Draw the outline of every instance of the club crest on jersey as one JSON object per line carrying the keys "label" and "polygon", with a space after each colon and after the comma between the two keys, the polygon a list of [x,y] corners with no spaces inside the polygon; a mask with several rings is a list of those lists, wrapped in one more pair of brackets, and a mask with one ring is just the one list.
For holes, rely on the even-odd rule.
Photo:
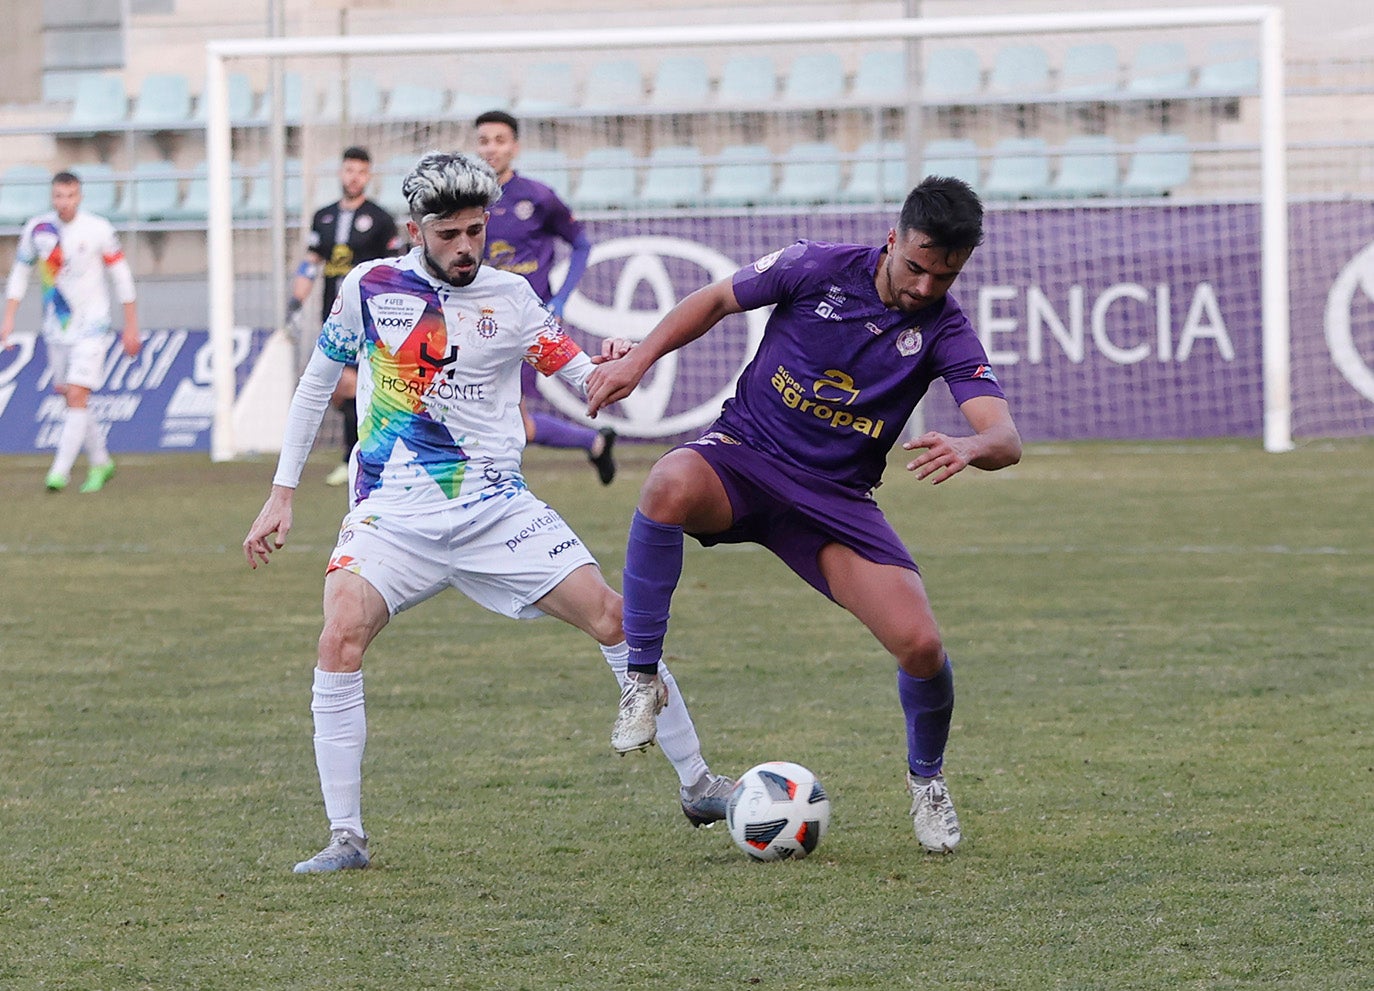
{"label": "club crest on jersey", "polygon": [[904,356],[911,356],[917,354],[923,346],[923,336],[919,327],[912,327],[903,331],[896,339],[897,350]]}
{"label": "club crest on jersey", "polygon": [[373,225],[373,219],[369,214],[356,214],[353,224],[353,229],[359,232],[365,232],[371,229]]}
{"label": "club crest on jersey", "polygon": [[499,328],[494,316],[494,309],[490,307],[481,307],[481,316],[476,325],[477,334],[484,339],[490,339],[496,336]]}
{"label": "club crest on jersey", "polygon": [[522,221],[527,221],[534,215],[534,205],[531,200],[519,200],[515,205],[512,211],[516,217]]}

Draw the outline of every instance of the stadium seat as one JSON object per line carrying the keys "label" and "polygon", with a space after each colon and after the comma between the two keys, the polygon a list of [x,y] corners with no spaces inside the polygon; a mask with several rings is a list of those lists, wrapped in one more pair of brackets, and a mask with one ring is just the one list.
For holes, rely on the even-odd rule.
{"label": "stadium seat", "polygon": [[907,179],[907,164],[903,144],[898,141],[867,141],[858,148],[849,178],[839,195],[840,201],[850,203],[877,203],[900,202],[910,190]]}
{"label": "stadium seat", "polygon": [[906,88],[906,65],[904,53],[899,50],[884,50],[865,51],[859,62],[850,94],[855,101],[879,105],[890,105],[903,101]]}
{"label": "stadium seat", "polygon": [[[259,219],[270,216],[272,205],[272,182],[265,167],[249,176],[246,192],[242,200],[234,206],[233,213],[236,218]],[[300,161],[296,158],[285,161],[283,194],[285,214],[289,217],[301,215],[303,207],[303,184]]]}
{"label": "stadium seat", "polygon": [[383,118],[392,121],[411,121],[424,122],[435,121],[445,115],[448,100],[446,92],[442,89],[421,84],[399,83],[391,89],[386,101]]}
{"label": "stadium seat", "polygon": [[679,207],[700,204],[704,198],[705,172],[700,152],[693,146],[659,146],[652,151],[638,197],[639,205],[649,207]]}
{"label": "stadium seat", "polygon": [[1200,94],[1210,96],[1235,95],[1248,95],[1257,93],[1260,85],[1260,65],[1252,43],[1244,40],[1227,39],[1212,42],[1208,47],[1204,62],[1199,68],[1195,88]]}
{"label": "stadium seat", "polygon": [[1141,136],[1137,141],[1122,184],[1123,195],[1156,197],[1169,195],[1188,182],[1191,175],[1191,153],[1186,136],[1181,134],[1155,134]]}
{"label": "stadium seat", "polygon": [[556,150],[547,149],[543,150],[522,150],[515,164],[517,172],[547,185],[566,201],[570,192],[571,184],[570,164],[566,155]]}
{"label": "stadium seat", "polygon": [[481,114],[493,110],[505,110],[511,106],[511,88],[508,70],[503,63],[487,63],[467,74],[452,92],[449,109],[450,116],[462,122],[469,122]]}
{"label": "stadium seat", "polygon": [[773,196],[775,202],[802,204],[823,203],[834,199],[842,188],[842,160],[839,150],[829,142],[802,142],[791,146],[782,161],[779,182]]}
{"label": "stadium seat", "polygon": [[132,124],[149,129],[184,127],[193,123],[193,104],[189,81],[182,73],[153,73],[144,79],[129,118]]}
{"label": "stadium seat", "polygon": [[979,192],[988,199],[1025,199],[1043,196],[1049,188],[1050,168],[1044,138],[1008,138],[1000,141],[993,147],[993,156],[989,166],[987,178]]}
{"label": "stadium seat", "polygon": [[[299,124],[305,117],[304,83],[299,73],[285,71],[282,75],[282,109],[283,121],[288,125]],[[256,112],[252,116],[252,122],[265,124],[270,121],[272,110],[272,102],[271,93],[265,89],[260,100],[257,101]]]}
{"label": "stadium seat", "polygon": [[116,219],[115,214],[119,200],[119,184],[114,177],[115,173],[113,167],[106,163],[94,162],[75,165],[69,169],[81,179],[82,187],[82,209],[110,219]]}
{"label": "stadium seat", "polygon": [[343,119],[346,115],[350,121],[381,119],[384,108],[383,90],[377,80],[369,75],[354,73],[349,76],[346,87],[337,87],[326,90],[319,117],[328,121]]}
{"label": "stadium seat", "polygon": [[11,226],[21,225],[29,219],[51,207],[51,181],[53,172],[41,166],[25,165],[13,165],[0,176],[0,224]]}
{"label": "stadium seat", "polygon": [[764,55],[736,55],[727,60],[722,69],[715,101],[724,106],[767,106],[771,104],[776,93],[777,79],[772,57]]}
{"label": "stadium seat", "polygon": [[657,109],[673,108],[696,109],[707,101],[710,90],[710,80],[708,67],[702,58],[694,56],[670,56],[659,62],[649,96],[649,104]]}
{"label": "stadium seat", "polygon": [[723,207],[753,205],[770,200],[773,184],[773,154],[763,144],[727,145],[713,160],[714,164],[704,197],[709,205]]}
{"label": "stadium seat", "polygon": [[573,67],[567,62],[544,62],[531,65],[523,75],[514,107],[515,115],[544,115],[571,109],[576,105]]}
{"label": "stadium seat", "polygon": [[922,176],[935,175],[960,178],[976,189],[980,188],[980,160],[977,145],[970,139],[958,139],[953,138],[928,141],[924,148],[922,163]]}
{"label": "stadium seat", "polygon": [[395,217],[403,217],[408,215],[409,207],[402,190],[403,181],[414,167],[420,156],[412,153],[399,153],[389,157],[375,169],[372,187],[376,192],[375,201]]}
{"label": "stadium seat", "polygon": [[132,177],[124,183],[122,195],[113,215],[119,219],[156,221],[168,219],[175,214],[180,198],[180,189],[175,167],[172,162],[164,160],[140,162],[134,167]]}
{"label": "stadium seat", "polygon": [[121,127],[128,117],[128,101],[122,77],[114,75],[91,74],[80,77],[68,124],[74,128],[88,128],[90,133]]}
{"label": "stadium seat", "polygon": [[784,82],[781,99],[785,103],[791,105],[822,106],[833,105],[841,99],[844,93],[845,77],[844,65],[839,56],[831,52],[799,54],[793,59]]}
{"label": "stadium seat", "polygon": [[618,59],[594,63],[588,73],[581,104],[584,110],[607,112],[640,107],[645,101],[644,82],[638,63],[630,59]]}
{"label": "stadium seat", "polygon": [[1111,43],[1077,43],[1066,50],[1059,77],[1057,91],[1060,95],[1080,98],[1106,97],[1116,92],[1120,86],[1120,63],[1117,49]]}
{"label": "stadium seat", "polygon": [[1048,54],[1042,46],[1030,44],[1017,44],[1003,47],[996,52],[985,89],[987,94],[1008,102],[1024,102],[1024,98],[1033,98],[1049,91],[1050,72]]}
{"label": "stadium seat", "polygon": [[629,149],[621,147],[608,147],[589,150],[581,160],[580,174],[572,195],[574,207],[584,209],[624,208],[634,204],[636,197],[635,159]]}
{"label": "stadium seat", "polygon": [[1191,71],[1186,48],[1181,42],[1157,41],[1143,43],[1139,46],[1132,61],[1125,89],[1128,94],[1138,97],[1167,96],[1178,96],[1188,89]]}
{"label": "stadium seat", "polygon": [[980,95],[982,87],[981,67],[977,54],[971,49],[960,47],[942,47],[933,49],[926,55],[922,74],[924,100],[930,104],[956,104],[974,99]]}
{"label": "stadium seat", "polygon": [[[208,216],[209,197],[208,192],[207,163],[202,160],[194,166],[183,197],[167,211],[163,219],[204,223]],[[235,177],[231,182],[231,187],[237,191],[240,181]],[[238,191],[231,193],[231,201],[237,201]]]}
{"label": "stadium seat", "polygon": [[[232,124],[241,125],[249,123],[253,119],[257,106],[257,97],[250,80],[245,74],[238,72],[230,72],[225,75],[225,83],[229,119]],[[197,121],[203,122],[208,114],[203,93],[197,102],[195,114]]]}
{"label": "stadium seat", "polygon": [[1120,174],[1114,140],[1106,135],[1076,135],[1067,139],[1060,151],[1060,166],[1048,190],[1049,195],[1056,198],[1090,198],[1116,195],[1120,188]]}

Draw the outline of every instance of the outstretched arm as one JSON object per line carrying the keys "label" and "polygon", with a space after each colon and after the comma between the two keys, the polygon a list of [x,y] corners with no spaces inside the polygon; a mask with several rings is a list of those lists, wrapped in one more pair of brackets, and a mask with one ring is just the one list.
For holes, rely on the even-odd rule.
{"label": "outstretched arm", "polygon": [[728,277],[691,293],[670,310],[641,342],[621,358],[598,365],[587,382],[588,415],[594,417],[600,409],[629,395],[656,360],[664,355],[680,348],[702,336],[726,316],[743,310],[734,296],[732,278]]}
{"label": "outstretched arm", "polygon": [[959,408],[975,432],[972,436],[952,437],[932,430],[902,445],[905,450],[925,450],[905,467],[920,479],[930,478],[934,484],[939,484],[971,465],[984,470],[995,470],[1018,463],[1021,455],[1021,441],[1005,399],[993,396],[978,396],[965,401]]}
{"label": "outstretched arm", "polygon": [[592,244],[585,233],[579,233],[571,243],[571,251],[567,273],[559,290],[549,301],[548,306],[560,320],[568,300],[585,273]]}

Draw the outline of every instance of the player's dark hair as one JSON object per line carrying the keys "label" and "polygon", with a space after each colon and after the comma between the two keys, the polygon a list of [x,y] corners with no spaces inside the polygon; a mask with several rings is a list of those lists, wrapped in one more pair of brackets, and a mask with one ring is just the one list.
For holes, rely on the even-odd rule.
{"label": "player's dark hair", "polygon": [[958,178],[943,176],[928,176],[910,192],[901,210],[898,226],[899,233],[918,231],[929,237],[929,246],[950,251],[970,251],[983,242],[983,206],[978,196],[966,182]]}
{"label": "player's dark hair", "polygon": [[72,184],[81,185],[81,180],[76,174],[70,171],[61,171],[52,176],[51,185],[65,185]]}
{"label": "player's dark hair", "polygon": [[501,198],[501,187],[495,172],[481,159],[461,153],[428,152],[424,155],[403,181],[402,191],[408,203],[411,218],[418,224],[475,207],[487,209]]}
{"label": "player's dark hair", "polygon": [[359,161],[370,164],[372,160],[369,151],[361,146],[351,146],[343,150],[342,156],[342,160],[347,161],[352,160]]}
{"label": "player's dark hair", "polygon": [[474,127],[479,127],[484,124],[491,123],[503,124],[509,127],[515,137],[519,137],[519,128],[517,119],[509,113],[501,110],[491,110],[481,114],[474,120]]}

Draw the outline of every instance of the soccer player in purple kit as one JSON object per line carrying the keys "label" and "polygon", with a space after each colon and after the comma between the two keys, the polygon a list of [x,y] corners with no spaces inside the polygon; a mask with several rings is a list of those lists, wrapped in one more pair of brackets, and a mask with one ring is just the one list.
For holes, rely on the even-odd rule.
{"label": "soccer player in purple kit", "polygon": [[683,298],[626,357],[593,370],[587,388],[589,415],[629,394],[656,359],[695,340],[727,315],[774,304],[758,351],[741,375],[734,395],[705,436],[671,450],[655,464],[643,486],[630,529],[623,583],[625,632],[630,649],[629,672],[610,742],[621,753],[644,748],[653,740],[655,714],[673,703],[656,673],[667,629],[671,596],[681,577],[684,532],[704,544],[755,542],[767,547],[813,587],[853,614],[894,657],[908,744],[907,784],[916,839],[929,851],[952,851],[962,838],[959,822],[942,771],[954,700],[952,669],[916,563],[873,499],[892,445],[933,379],[943,378],[974,433],[957,437],[930,430],[902,446],[922,452],[905,466],[918,478],[940,484],[969,466],[993,471],[1019,462],[1022,445],[1008,405],[970,322],[948,291],[982,237],[982,205],[970,186],[955,178],[928,177],[910,193],[883,247],[799,241]]}
{"label": "soccer player in purple kit", "polygon": [[[550,187],[516,172],[513,163],[519,151],[519,128],[517,119],[505,111],[495,110],[480,114],[474,122],[478,153],[497,174],[503,190],[500,202],[492,207],[485,263],[523,276],[553,313],[561,320],[564,306],[584,274],[591,245],[582,224],[573,217],[571,210]],[[617,436],[612,428],[597,430],[545,413],[531,413],[522,398],[521,407],[527,442],[549,447],[584,449],[602,484],[611,484],[617,472],[612,450]],[[549,281],[557,242],[561,240],[571,247],[568,271],[557,293],[553,292]],[[532,369],[521,374],[523,395],[533,394],[536,382]]]}

